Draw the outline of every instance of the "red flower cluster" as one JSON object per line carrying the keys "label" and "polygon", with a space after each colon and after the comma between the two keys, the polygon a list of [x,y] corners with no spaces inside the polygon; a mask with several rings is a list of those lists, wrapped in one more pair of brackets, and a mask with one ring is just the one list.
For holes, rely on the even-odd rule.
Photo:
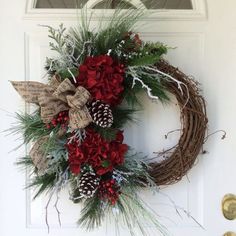
{"label": "red flower cluster", "polygon": [[96,100],[100,100],[111,105],[115,105],[119,104],[121,99],[120,94],[124,89],[123,84],[124,76],[123,78],[124,72],[124,65],[115,63],[111,57],[107,55],[102,55],[100,56],[90,57],[86,58],[84,64],[79,67],[79,74],[77,78],[77,84],[84,87],[91,93],[92,97]]}
{"label": "red flower cluster", "polygon": [[119,197],[120,191],[120,187],[119,187],[114,179],[110,179],[112,180],[106,180],[101,182],[99,187],[98,190],[98,197],[102,200],[107,200],[113,205],[115,205]]}
{"label": "red flower cluster", "polygon": [[112,171],[114,166],[123,164],[124,160],[124,155],[127,151],[129,147],[125,144],[122,144],[123,140],[123,135],[121,131],[117,133],[116,139],[110,142],[107,141],[92,129],[86,129],[86,137],[80,145],[76,139],[74,142],[66,144],[68,150],[69,156],[69,162],[70,168],[72,173],[76,174],[80,173],[81,166],[84,164],[88,164],[92,166],[98,175],[102,175],[108,172]]}

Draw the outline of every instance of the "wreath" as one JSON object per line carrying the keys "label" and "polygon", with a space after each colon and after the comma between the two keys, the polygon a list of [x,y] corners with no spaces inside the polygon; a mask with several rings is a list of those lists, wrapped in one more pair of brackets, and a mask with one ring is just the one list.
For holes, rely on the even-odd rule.
{"label": "wreath", "polygon": [[[82,18],[80,27],[67,29],[62,25],[57,29],[47,26],[51,40],[50,47],[59,54],[54,58],[47,58],[46,65],[48,84],[31,81],[11,81],[13,86],[26,102],[38,105],[37,109],[32,113],[21,114],[17,113],[18,125],[12,128],[14,132],[23,134],[24,144],[32,144],[29,154],[17,163],[31,169],[34,174],[28,187],[36,187],[35,198],[44,193],[49,194],[48,206],[54,194],[58,197],[59,192],[64,188],[68,187],[71,200],[75,203],[81,203],[83,207],[78,223],[88,229],[92,229],[101,225],[102,221],[107,214],[111,214],[115,220],[119,217],[126,223],[132,235],[134,226],[138,226],[144,235],[144,231],[141,222],[145,220],[154,224],[163,235],[167,234],[163,227],[139,196],[138,191],[143,188],[155,189],[157,186],[171,184],[181,179],[193,165],[202,147],[204,141],[207,125],[206,109],[204,99],[199,92],[198,84],[179,70],[168,63],[163,57],[168,51],[168,47],[161,43],[145,42],[140,39],[139,35],[133,31],[133,27],[142,14],[136,10],[123,11],[117,10],[109,21],[101,22],[100,30],[91,29],[86,16]],[[182,124],[180,140],[174,148],[160,153],[165,158],[161,161],[150,162],[148,158],[136,152],[124,142],[123,128],[126,123],[133,121],[133,114],[140,109],[139,94],[143,90],[152,101],[167,102],[170,94],[175,96],[180,107]],[[46,222],[49,227],[48,220],[46,215]]]}

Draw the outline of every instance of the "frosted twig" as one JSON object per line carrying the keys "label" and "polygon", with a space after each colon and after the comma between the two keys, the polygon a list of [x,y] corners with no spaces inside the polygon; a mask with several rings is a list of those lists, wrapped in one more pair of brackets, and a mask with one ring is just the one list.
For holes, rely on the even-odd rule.
{"label": "frosted twig", "polygon": [[45,221],[47,226],[48,234],[50,231],[50,227],[48,221],[48,208],[52,198],[56,190],[55,188],[54,188],[50,195],[45,208],[46,213],[45,214]]}
{"label": "frosted twig", "polygon": [[69,68],[67,68],[68,71],[71,75],[75,83],[77,82],[75,77]]}
{"label": "frosted twig", "polygon": [[[185,103],[182,108],[183,109],[186,105],[188,102],[190,97],[189,92],[189,90],[186,84],[176,79],[172,76],[161,71],[156,68],[149,66],[129,66],[128,69],[129,70],[128,73],[134,78],[132,79],[137,81],[138,80],[141,84],[140,77],[143,75],[148,75],[153,78],[156,79],[160,79],[159,74],[160,75],[164,78],[167,78],[175,82],[182,95],[184,94],[182,86],[183,88],[183,85],[186,89],[187,93],[187,98]],[[149,92],[149,98],[150,96],[150,90],[146,90]],[[158,75],[157,75],[153,73],[154,72],[156,72]],[[141,74],[138,77],[137,75]],[[145,88],[147,89],[146,86]],[[134,76],[135,74],[136,76]],[[150,87],[149,89],[151,89]],[[151,73],[148,73],[149,72]]]}
{"label": "frosted twig", "polygon": [[112,49],[109,49],[107,53],[107,54],[109,57],[112,51]]}
{"label": "frosted twig", "polygon": [[184,94],[183,91],[182,87],[183,85],[186,89],[187,93],[187,99],[185,103],[182,108],[183,109],[186,105],[188,102],[190,97],[189,92],[189,90],[186,84],[176,79],[172,76],[159,70],[156,68],[151,67],[147,66],[142,67],[144,68],[151,71],[156,72],[161,75],[168,78],[173,81],[177,84],[179,90],[180,90],[182,95]]}
{"label": "frosted twig", "polygon": [[48,232],[49,234],[50,230],[50,229],[48,221],[48,208],[52,199],[53,196],[55,192],[57,193],[57,197],[56,202],[54,206],[55,207],[58,214],[58,219],[60,226],[61,224],[60,213],[57,206],[59,198],[58,193],[59,195],[59,191],[63,188],[62,187],[67,184],[68,180],[68,173],[69,167],[67,167],[66,170],[59,175],[58,180],[55,185],[55,186],[52,191],[47,202],[45,209],[46,213],[45,214],[45,221],[47,226]]}
{"label": "frosted twig", "polygon": [[[83,47],[81,52],[76,59],[78,61],[80,58],[84,53],[87,45],[92,44],[92,42],[90,41],[86,41],[85,43],[84,41]],[[87,53],[90,55],[91,53],[92,52]]]}
{"label": "frosted twig", "polygon": [[[65,39],[64,39],[67,46],[68,46],[72,49],[70,53],[67,51],[69,50],[65,51],[69,53],[68,54],[69,58],[71,58],[76,66],[80,65],[79,64],[78,62],[77,64],[77,60],[74,56],[76,46],[75,41],[75,39],[71,37],[67,36],[69,37],[65,37]],[[70,39],[72,40],[69,40]]]}
{"label": "frosted twig", "polygon": [[132,88],[135,86],[136,82],[137,81],[141,83],[143,89],[144,87],[147,91],[148,96],[152,99],[158,100],[159,98],[156,96],[152,95],[151,91],[153,90],[145,84],[142,80],[137,77],[134,77],[133,79],[133,83]]}
{"label": "frosted twig", "polygon": [[148,96],[152,99],[156,100],[160,99],[158,97],[153,95],[151,91],[153,90],[141,80],[138,75],[138,72],[133,69],[135,67],[129,67],[129,71],[126,72],[131,75],[133,80],[132,88],[134,88],[135,85],[137,81],[141,83],[142,87],[146,89]]}
{"label": "frosted twig", "polygon": [[56,201],[54,205],[55,208],[57,212],[58,220],[60,226],[61,228],[61,221],[60,214],[61,214],[58,208],[59,195],[59,191],[58,190],[56,195],[57,195]]}

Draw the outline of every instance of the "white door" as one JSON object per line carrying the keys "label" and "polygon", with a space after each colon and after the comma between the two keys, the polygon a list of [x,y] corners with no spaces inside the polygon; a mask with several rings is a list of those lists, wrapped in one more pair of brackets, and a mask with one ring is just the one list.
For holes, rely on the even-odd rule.
{"label": "white door", "polygon": [[[149,18],[144,20],[143,25],[139,30],[145,40],[161,41],[176,49],[169,51],[168,60],[188,74],[192,75],[202,84],[203,94],[206,99],[209,122],[209,133],[222,129],[228,131],[226,140],[221,140],[221,132],[211,137],[204,147],[209,153],[200,156],[196,165],[190,172],[188,176],[179,183],[161,190],[162,194],[153,196],[143,193],[144,197],[159,215],[173,236],[204,236],[223,235],[228,231],[236,231],[236,222],[226,220],[223,216],[221,210],[221,200],[226,193],[236,193],[235,181],[236,175],[235,135],[236,131],[234,106],[236,98],[236,4],[235,0],[192,0],[193,10],[175,10],[157,11]],[[0,130],[8,129],[14,120],[12,115],[15,111],[24,110],[26,106],[10,85],[9,80],[40,80],[44,74],[43,67],[45,58],[49,53],[47,34],[46,28],[37,27],[39,24],[57,26],[63,21],[67,26],[76,25],[76,15],[74,10],[56,9],[33,9],[34,1],[12,0],[0,0],[0,66],[1,70],[0,89]],[[48,235],[44,220],[47,197],[31,202],[31,192],[23,190],[26,179],[25,173],[19,172],[14,163],[17,158],[24,155],[25,147],[15,152],[8,152],[21,143],[15,137],[0,135],[0,167],[0,236],[39,236]],[[178,110],[174,104],[166,106],[152,104],[145,100],[146,109],[142,117],[143,121],[139,127],[129,127],[126,131],[127,142],[138,149],[147,153],[173,145],[179,138],[172,134],[167,141],[163,138],[165,134],[179,126]],[[62,228],[58,225],[56,212],[53,207],[49,210],[50,235],[54,236],[97,235],[95,236],[115,235],[113,227],[109,225],[91,233],[87,233],[76,227],[75,223],[79,215],[79,207],[70,203],[66,194],[60,196],[59,208],[62,214]],[[191,217],[187,217],[180,209],[183,219],[177,215],[173,206],[168,198],[191,214],[204,228],[203,230]],[[141,128],[142,138],[137,138]],[[125,229],[121,235],[129,235]],[[152,236],[159,235],[154,229]]]}

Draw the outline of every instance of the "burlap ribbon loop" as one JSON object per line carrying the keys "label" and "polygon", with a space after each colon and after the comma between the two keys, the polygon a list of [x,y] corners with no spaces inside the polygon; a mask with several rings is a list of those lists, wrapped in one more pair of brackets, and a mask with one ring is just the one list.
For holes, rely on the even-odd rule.
{"label": "burlap ribbon loop", "polygon": [[69,125],[72,129],[83,128],[89,125],[93,121],[86,106],[86,102],[87,103],[91,96],[89,92],[83,87],[75,87],[69,79],[65,79],[61,83],[57,77],[53,77],[50,84],[46,85],[38,82],[28,81],[13,81],[11,82],[13,86],[20,95],[24,98],[26,102],[38,104],[41,109],[41,117],[44,123],[50,123],[53,118],[60,112],[65,110],[69,110]]}

